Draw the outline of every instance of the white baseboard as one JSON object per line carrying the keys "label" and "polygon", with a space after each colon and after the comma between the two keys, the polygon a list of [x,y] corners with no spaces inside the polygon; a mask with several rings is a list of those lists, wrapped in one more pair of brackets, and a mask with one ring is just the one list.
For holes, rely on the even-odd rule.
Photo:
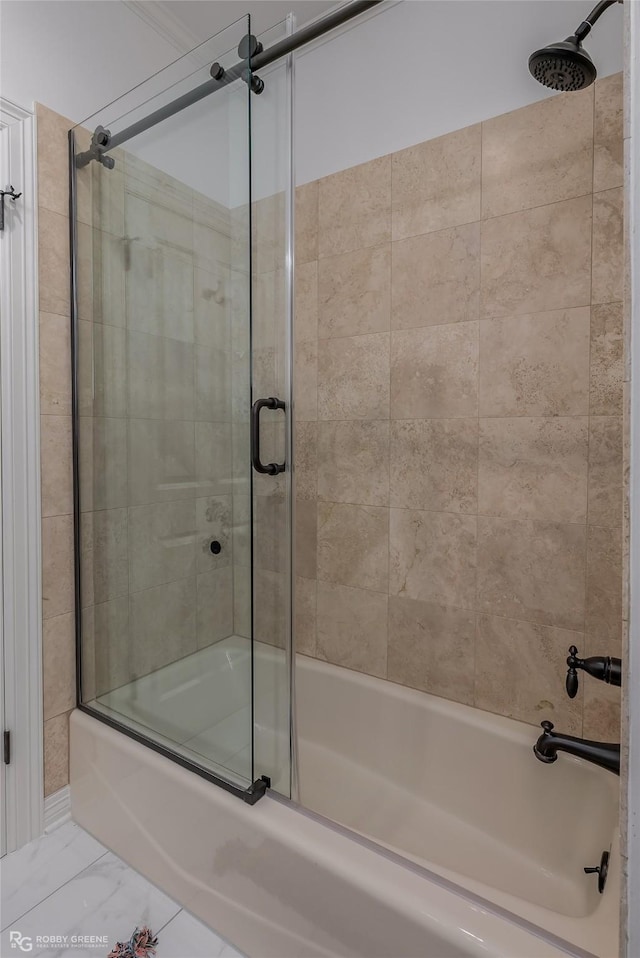
{"label": "white baseboard", "polygon": [[48,833],[71,819],[71,804],[70,787],[66,786],[45,798],[44,805],[44,830]]}

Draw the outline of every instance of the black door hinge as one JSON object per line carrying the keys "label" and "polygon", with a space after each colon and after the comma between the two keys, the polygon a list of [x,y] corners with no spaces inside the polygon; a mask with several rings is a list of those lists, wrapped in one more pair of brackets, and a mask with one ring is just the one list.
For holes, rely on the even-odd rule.
{"label": "black door hinge", "polygon": [[11,734],[9,730],[5,730],[3,734],[3,756],[4,764],[9,765],[11,762]]}

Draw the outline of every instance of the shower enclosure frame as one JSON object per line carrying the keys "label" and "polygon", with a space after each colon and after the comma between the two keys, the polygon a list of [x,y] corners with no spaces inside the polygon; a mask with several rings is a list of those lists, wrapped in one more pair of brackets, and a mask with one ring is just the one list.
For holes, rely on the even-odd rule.
{"label": "shower enclosure frame", "polygon": [[[277,42],[265,50],[248,35],[247,50],[253,53],[225,72],[217,62],[211,65],[211,79],[153,112],[112,137],[100,127],[96,127],[89,150],[80,155],[76,153],[74,129],[69,130],[69,199],[72,438],[75,643],[76,687],[76,708],[227,791],[250,805],[255,804],[271,786],[270,778],[264,775],[244,787],[185,757],[173,749],[85,703],[82,696],[81,502],[80,497],[79,309],[78,296],[77,169],[93,161],[105,164],[106,153],[121,144],[239,79],[247,83],[249,132],[248,152],[249,174],[249,277],[253,275],[251,188],[252,153],[251,144],[251,93],[259,94],[264,87],[254,71],[267,67],[357,16],[379,5],[383,0],[355,0]],[[292,798],[297,799],[297,777],[294,726],[293,663],[293,635],[287,649],[289,684],[290,781]],[[293,308],[293,202],[289,195],[285,217],[288,237],[285,252],[288,280],[287,297],[290,316]],[[293,464],[292,362],[289,356],[289,412],[285,443],[288,462]],[[251,709],[253,730],[254,689],[252,653],[251,662]],[[251,325],[253,290],[249,282],[249,329]],[[290,328],[287,334],[289,348],[293,344]],[[251,500],[251,526],[253,530],[253,494]],[[290,535],[290,556],[293,551],[294,536]],[[291,580],[293,566],[292,562],[288,573]],[[253,598],[251,615],[253,636]],[[242,58],[242,44],[237,54]],[[293,167],[291,162],[290,175],[292,179]],[[253,569],[253,540],[251,547]]]}

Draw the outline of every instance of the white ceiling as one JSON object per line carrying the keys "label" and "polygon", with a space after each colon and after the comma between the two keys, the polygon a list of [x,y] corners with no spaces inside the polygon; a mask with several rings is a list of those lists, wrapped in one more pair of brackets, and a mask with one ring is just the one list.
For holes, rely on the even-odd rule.
{"label": "white ceiling", "polygon": [[[335,0],[300,0],[294,3],[289,0],[260,0],[246,3],[242,0],[218,0],[212,3],[201,0],[158,0],[151,4],[156,10],[190,32],[196,43],[212,36],[243,15],[250,14],[252,32],[257,35],[285,18],[290,12],[294,14],[298,26],[318,17],[336,5]],[[145,5],[149,0],[142,0]]]}

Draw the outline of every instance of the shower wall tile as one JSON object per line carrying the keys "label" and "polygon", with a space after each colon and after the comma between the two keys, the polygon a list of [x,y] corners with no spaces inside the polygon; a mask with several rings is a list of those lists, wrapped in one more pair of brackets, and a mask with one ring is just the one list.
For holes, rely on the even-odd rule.
{"label": "shower wall tile", "polygon": [[265,495],[256,495],[254,499],[253,512],[254,562],[262,568],[275,572],[282,573],[286,570],[287,560],[287,548],[288,540],[284,533],[287,528],[288,516],[288,498],[283,494]]}
{"label": "shower wall tile", "polygon": [[296,570],[299,575],[311,579],[315,579],[317,574],[317,558],[318,524],[317,507],[315,501],[296,500],[295,523]]}
{"label": "shower wall tile", "polygon": [[622,302],[591,307],[591,357],[590,380],[590,415],[595,416],[621,416],[623,408],[624,350]]}
{"label": "shower wall tile", "polygon": [[75,633],[73,612],[46,619],[43,623],[42,645],[43,653],[43,713],[45,721],[55,716],[68,711],[75,707]]}
{"label": "shower wall tile", "polygon": [[104,323],[112,326],[125,327],[127,322],[126,297],[125,293],[126,283],[125,275],[129,265],[133,241],[93,229],[92,258],[93,273],[92,277],[91,302],[94,323]]}
{"label": "shower wall tile", "polygon": [[587,531],[587,556],[586,611],[585,630],[589,641],[593,644],[599,644],[604,651],[594,653],[621,657],[622,621],[622,537],[619,529],[589,525]]}
{"label": "shower wall tile", "polygon": [[128,501],[127,478],[127,422],[123,419],[102,419],[83,416],[80,420],[80,505],[82,513],[126,506]]}
{"label": "shower wall tile", "polygon": [[137,592],[195,574],[196,562],[195,546],[196,508],[193,499],[130,507],[128,515],[129,591]]}
{"label": "shower wall tile", "polygon": [[148,246],[132,240],[130,244],[130,268],[126,273],[126,312],[128,329],[187,342],[194,342],[194,280],[193,257],[189,254],[176,253],[161,246]]}
{"label": "shower wall tile", "polygon": [[44,722],[44,792],[45,798],[67,785],[69,781],[69,711],[49,719]]}
{"label": "shower wall tile", "polygon": [[40,408],[42,414],[63,415],[71,415],[71,367],[70,344],[70,322],[68,317],[40,311],[39,324],[40,368]]}
{"label": "shower wall tile", "polygon": [[318,336],[322,339],[388,331],[390,327],[391,287],[391,244],[379,247],[367,248],[324,258],[318,263]]}
{"label": "shower wall tile", "polygon": [[490,614],[578,631],[584,628],[585,604],[585,579],[586,529],[582,524],[534,520],[516,520],[478,516],[477,591],[477,609]]}
{"label": "shower wall tile", "polygon": [[590,421],[589,453],[588,518],[591,524],[620,529],[622,522],[622,486],[623,482],[622,447],[623,433],[621,416],[615,417],[592,417]]}
{"label": "shower wall tile", "polygon": [[316,654],[317,616],[317,581],[297,575],[295,579],[295,603],[294,616],[295,644],[297,652],[313,656]]}
{"label": "shower wall tile", "polygon": [[378,246],[391,241],[391,156],[386,156],[326,177],[318,181],[318,254],[319,258],[363,248]]}
{"label": "shower wall tile", "polygon": [[623,186],[623,85],[622,72],[600,79],[595,85],[594,154],[593,191],[597,192]]}
{"label": "shower wall tile", "polygon": [[592,303],[598,304],[623,301],[623,192],[621,187],[593,195],[593,248]]}
{"label": "shower wall tile", "polygon": [[480,425],[478,491],[478,513],[485,515],[517,519],[536,519],[585,524],[586,520],[589,436],[588,419],[584,417],[537,419],[519,417],[508,419],[481,419]]}
{"label": "shower wall tile", "polygon": [[[139,419],[194,420],[194,345],[153,335],[129,331],[127,335],[128,393],[128,409],[130,417]],[[207,358],[199,356],[203,347],[197,347],[198,360],[204,366]]]}
{"label": "shower wall tile", "polygon": [[74,607],[74,568],[73,519],[70,514],[52,517],[43,517],[42,524],[42,598],[44,619],[73,611]]}
{"label": "shower wall tile", "polygon": [[127,374],[126,333],[124,329],[102,324],[94,323],[92,328],[93,342],[93,366],[92,370],[93,400],[92,414],[97,417],[125,418],[127,414]]}
{"label": "shower wall tile", "polygon": [[233,567],[229,566],[198,574],[197,581],[197,648],[204,648],[231,635],[234,630],[233,585]]}
{"label": "shower wall tile", "polygon": [[388,595],[322,581],[318,581],[317,590],[317,657],[341,666],[381,677],[386,677],[388,631],[387,627]]}
{"label": "shower wall tile", "polygon": [[[621,714],[621,690],[601,682],[592,682],[584,685],[584,706],[583,737],[597,741],[620,742]],[[601,643],[588,648],[586,655],[601,654]]]}
{"label": "shower wall tile", "polygon": [[295,426],[295,461],[294,465],[295,497],[300,500],[315,500],[318,493],[319,478],[318,467],[318,423],[312,422],[298,421]]}
{"label": "shower wall tile", "polygon": [[486,220],[482,223],[481,250],[481,316],[485,319],[587,305],[590,301],[591,277],[591,228],[592,196],[588,195],[520,212],[516,212]]}
{"label": "shower wall tile", "polygon": [[174,581],[155,588],[131,594],[129,598],[129,617],[132,675],[138,677],[147,674],[196,650],[196,581],[194,577]]}
{"label": "shower wall tile", "polygon": [[[589,413],[590,357],[589,307],[486,320],[480,324],[479,391],[479,410],[481,416],[515,417],[520,416],[585,416]],[[594,364],[593,351],[590,360]]]}
{"label": "shower wall tile", "polygon": [[592,193],[594,88],[592,86],[569,97],[558,96],[544,99],[527,107],[484,121],[482,125],[482,217],[487,218],[554,203]]}
{"label": "shower wall tile", "polygon": [[69,231],[68,218],[60,213],[51,211],[41,206],[38,217],[38,258],[39,280],[39,307],[41,311],[69,317],[70,307],[69,264]]}
{"label": "shower wall tile", "polygon": [[305,421],[315,421],[318,417],[318,341],[303,342],[295,344],[294,353],[295,368],[294,373],[294,402],[296,413],[296,418]]}
{"label": "shower wall tile", "polygon": [[389,594],[471,610],[475,604],[477,518],[473,516],[462,516],[454,514],[391,508],[390,516]]}
{"label": "shower wall tile", "polygon": [[478,353],[479,323],[472,322],[398,331],[391,333],[391,418],[396,419],[466,418],[478,416]]}
{"label": "shower wall tile", "polygon": [[318,502],[318,560],[317,571],[318,579],[353,587],[381,592],[388,592],[389,546],[389,514],[386,508],[339,503]]}
{"label": "shower wall tile", "polygon": [[42,516],[70,515],[73,511],[72,460],[72,423],[71,416],[41,415],[40,442],[41,498]]}
{"label": "shower wall tile", "polygon": [[[195,430],[195,463],[196,495],[201,496],[215,496],[232,494],[235,484],[232,477],[238,475],[232,472],[232,423],[196,422],[194,426]],[[246,456],[248,452],[248,441],[242,450]]]}
{"label": "shower wall tile", "polygon": [[67,218],[69,209],[68,132],[72,124],[65,118],[36,102],[37,133],[39,146],[38,153],[38,201],[39,207]]}
{"label": "shower wall tile", "polygon": [[[253,588],[253,637],[258,641],[280,648],[285,646],[287,622],[289,617],[288,578],[286,574],[256,567],[254,571]],[[250,630],[246,634],[251,635]]]}
{"label": "shower wall tile", "polygon": [[127,510],[123,508],[84,514],[82,522],[81,531],[82,540],[81,573],[83,607],[100,603],[117,596],[127,594],[129,587],[128,531]]}
{"label": "shower wall tile", "polygon": [[316,260],[300,264],[296,261],[295,280],[295,311],[294,332],[295,342],[315,341],[318,336],[318,281],[319,263]]}
{"label": "shower wall tile", "polygon": [[[389,502],[389,470],[386,465],[389,459],[389,421],[332,421],[318,423],[317,466],[316,466],[318,500],[376,506],[387,506]],[[298,429],[297,445],[298,457],[300,454],[300,437]],[[313,499],[317,495],[314,487]]]}
{"label": "shower wall tile", "polygon": [[389,350],[390,338],[388,332],[318,341],[318,420],[384,419],[389,417]]}
{"label": "shower wall tile", "polygon": [[394,242],[408,237],[478,221],[480,217],[481,124],[477,124],[392,154],[392,234]]}
{"label": "shower wall tile", "polygon": [[297,187],[295,193],[295,244],[296,282],[298,278],[299,267],[303,264],[316,261],[318,257],[318,199],[319,185],[317,180],[313,182]]}
{"label": "shower wall tile", "polygon": [[476,614],[471,612],[408,598],[389,596],[389,628],[387,670],[387,678],[395,682],[471,705],[474,700],[474,669]]}
{"label": "shower wall tile", "polygon": [[194,424],[190,422],[130,419],[127,424],[128,444],[128,484],[130,505],[136,505],[192,497],[195,484],[195,463]]}
{"label": "shower wall tile", "polygon": [[231,351],[231,275],[228,267],[218,264],[213,268],[205,269],[195,268],[193,272],[193,313],[195,341],[201,345]]}
{"label": "shower wall tile", "polygon": [[[443,419],[439,420],[415,420],[395,421],[391,423],[390,470],[390,506],[442,512],[476,513],[478,509],[478,419]],[[380,470],[380,457],[374,467]]]}
{"label": "shower wall tile", "polygon": [[107,693],[131,681],[133,677],[131,657],[131,647],[129,627],[129,596],[122,595],[83,611],[83,632],[86,637],[93,639],[95,648],[95,695],[101,695]]}
{"label": "shower wall tile", "polygon": [[477,320],[479,315],[480,268],[480,223],[470,224],[413,237],[393,243],[392,260],[392,312],[391,325],[394,330]]}
{"label": "shower wall tile", "polygon": [[[200,346],[195,346],[195,417],[198,421],[225,422],[231,421],[231,367],[229,354],[221,349],[212,349]],[[185,395],[176,399],[174,408],[182,410],[182,402],[187,403],[188,378],[185,366],[184,391]],[[175,418],[190,418],[180,415]]]}
{"label": "shower wall tile", "polygon": [[580,641],[581,633],[490,615],[478,615],[475,649],[475,703],[477,707],[535,725],[544,719],[550,719],[567,734],[582,735],[582,692],[573,700],[568,698],[564,690],[564,679],[568,647]]}

